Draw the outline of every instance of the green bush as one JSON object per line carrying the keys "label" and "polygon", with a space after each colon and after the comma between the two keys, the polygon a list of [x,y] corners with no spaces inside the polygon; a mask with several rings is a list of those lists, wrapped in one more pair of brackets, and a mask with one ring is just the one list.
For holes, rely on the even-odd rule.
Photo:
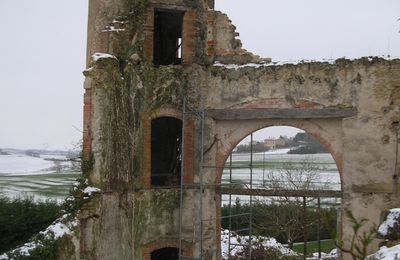
{"label": "green bush", "polygon": [[[32,198],[25,197],[21,198],[10,199],[0,195],[0,254],[16,247],[24,243],[34,235],[43,230],[53,222],[57,217],[61,207],[54,201],[50,201],[34,202]],[[44,244],[44,249],[47,247]]]}
{"label": "green bush", "polygon": [[[293,203],[285,204],[273,203],[269,204],[254,202],[252,209],[252,234],[256,235],[276,238],[278,242],[286,244],[292,238],[294,242],[302,242],[304,238],[304,234],[302,216],[303,209],[301,205]],[[242,215],[250,212],[250,208],[249,204],[243,204],[238,201],[233,205],[229,211],[229,205],[224,205],[221,209],[222,216],[237,215],[242,216],[232,217],[229,224],[229,218],[223,218],[221,225],[223,229],[229,229],[230,224],[232,232],[233,231],[249,228],[249,215]],[[321,208],[321,222],[320,239],[329,239],[333,238],[330,233],[331,229],[336,230],[337,209],[331,208]],[[317,221],[318,215],[315,208],[307,207],[307,232],[308,230],[307,240],[312,241],[317,240]],[[247,235],[248,231],[238,232],[241,235]],[[287,226],[283,224],[288,223]]]}
{"label": "green bush", "polygon": [[35,247],[34,249],[29,250],[29,255],[25,255],[20,252],[21,251],[15,250],[17,251],[6,253],[9,258],[9,259],[18,260],[44,260],[42,259],[51,260],[55,260],[58,258],[57,251],[57,243],[59,242],[51,238],[44,238],[40,240],[40,245]]}
{"label": "green bush", "polygon": [[[257,242],[253,242],[255,243],[252,245],[251,255],[251,259],[254,260],[264,259],[283,260],[302,260],[305,258],[300,254],[286,254],[279,249],[272,246],[268,247],[264,246],[263,245],[261,241]],[[249,259],[250,253],[249,246],[246,246],[243,250],[239,252],[235,255],[229,259],[236,260]]]}

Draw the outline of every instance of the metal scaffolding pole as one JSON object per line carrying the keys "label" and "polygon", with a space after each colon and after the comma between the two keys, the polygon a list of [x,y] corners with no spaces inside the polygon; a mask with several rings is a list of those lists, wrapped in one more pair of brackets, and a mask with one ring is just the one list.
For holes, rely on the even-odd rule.
{"label": "metal scaffolding pole", "polygon": [[184,150],[185,144],[185,125],[186,119],[185,121],[186,105],[186,101],[187,100],[183,99],[182,126],[182,133],[181,154],[181,166],[180,187],[180,197],[179,218],[179,260],[183,260],[182,243],[183,238],[182,236],[183,206],[183,199],[184,191],[183,193],[184,187],[184,164],[185,154]]}
{"label": "metal scaffolding pole", "polygon": [[263,165],[262,163],[263,167],[263,173],[262,182],[262,186],[266,185],[265,184],[265,150],[263,153]]}
{"label": "metal scaffolding pole", "polygon": [[[229,221],[229,225],[228,242],[228,260],[231,258],[231,241],[232,219],[230,216]],[[229,188],[232,182],[232,154],[231,152],[229,159],[230,157],[229,166],[230,164],[229,173]],[[230,192],[229,197],[229,215],[232,216],[232,195]]]}
{"label": "metal scaffolding pole", "polygon": [[[253,195],[251,193],[250,198],[250,203],[249,230],[249,258],[247,259],[251,260],[252,254],[252,226],[253,210],[252,199]],[[250,136],[251,141],[250,148],[250,190],[252,190],[253,174],[253,133],[251,133],[251,138]]]}
{"label": "metal scaffolding pole", "polygon": [[[182,161],[181,174],[180,197],[179,226],[179,260],[190,259],[196,259],[201,260],[204,258],[203,249],[203,234],[204,230],[203,209],[203,192],[206,186],[215,187],[215,185],[204,185],[203,175],[204,165],[204,121],[204,109],[200,111],[192,111],[188,110],[187,106],[186,99],[184,99],[183,106],[183,114],[182,118],[183,123],[182,136]],[[198,120],[199,118],[200,126],[200,131],[196,131],[199,133],[198,138],[200,149],[200,159],[199,170],[198,175],[199,179],[198,183],[188,184],[184,184],[184,165],[185,153],[184,149],[185,145],[185,138],[186,116],[189,114],[195,115]],[[193,257],[185,256],[182,250],[183,244],[183,215],[183,211],[184,195],[186,189],[198,190],[198,232],[194,232],[198,234],[197,239],[195,239],[196,236],[193,237],[194,241],[198,241],[198,255]]]}
{"label": "metal scaffolding pole", "polygon": [[203,173],[204,155],[203,157],[204,150],[203,145],[204,147],[204,110],[202,110],[200,115],[201,117],[201,136],[200,151],[201,149],[200,158],[200,166],[201,166],[199,174],[199,183],[200,187],[199,194],[199,218],[200,222],[199,231],[200,240],[199,243],[200,259],[203,259]]}

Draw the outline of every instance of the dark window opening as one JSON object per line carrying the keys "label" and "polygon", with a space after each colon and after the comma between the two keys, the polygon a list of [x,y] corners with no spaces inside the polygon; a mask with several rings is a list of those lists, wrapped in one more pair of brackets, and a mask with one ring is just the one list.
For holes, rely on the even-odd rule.
{"label": "dark window opening", "polygon": [[151,260],[178,260],[179,258],[179,248],[167,247],[166,248],[162,248],[154,251],[151,253]]}
{"label": "dark window opening", "polygon": [[182,132],[182,121],[178,119],[170,117],[162,117],[152,120],[151,125],[151,186],[175,186],[180,184],[181,168],[181,160],[182,154],[181,150]]}
{"label": "dark window opening", "polygon": [[182,58],[182,34],[183,18],[184,12],[168,11],[155,11],[154,17],[154,49],[153,53],[154,57],[153,63],[156,65],[160,65],[181,64]]}

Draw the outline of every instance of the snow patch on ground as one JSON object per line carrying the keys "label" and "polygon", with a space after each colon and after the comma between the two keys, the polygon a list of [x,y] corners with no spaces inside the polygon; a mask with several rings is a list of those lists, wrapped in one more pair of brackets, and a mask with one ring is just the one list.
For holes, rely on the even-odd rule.
{"label": "snow patch on ground", "polygon": [[6,174],[23,173],[39,171],[45,169],[49,168],[55,164],[51,161],[47,161],[42,158],[34,157],[23,155],[11,154],[13,155],[0,155],[0,173]]}
{"label": "snow patch on ground", "polygon": [[400,218],[400,208],[394,208],[390,210],[388,215],[383,223],[379,226],[378,231],[379,234],[383,236],[389,235],[388,234],[389,229],[393,228],[398,222],[398,221]]}
{"label": "snow patch on ground", "polygon": [[[52,238],[56,240],[66,235],[72,234],[72,230],[79,224],[78,220],[76,218],[71,221],[67,221],[70,216],[69,214],[64,214],[62,217],[56,220],[48,227],[47,227],[45,231],[41,231],[40,234],[44,237],[50,239]],[[30,251],[42,245],[40,240],[38,241],[33,241],[26,243],[22,246],[11,251],[12,252],[18,252],[25,256],[30,256]],[[5,252],[4,254],[0,255],[0,260],[5,260],[10,259]]]}
{"label": "snow patch on ground", "polygon": [[[228,232],[230,231],[226,229],[221,231],[221,254],[223,259],[227,259],[229,255],[229,245],[230,245],[230,255],[233,256],[241,252],[243,252],[248,244],[249,236],[241,236],[233,232]],[[277,242],[275,238],[267,237],[260,237],[252,236],[252,243],[255,245],[261,245],[265,248],[273,248],[279,250],[283,255],[292,256],[297,255],[297,253],[286,247],[278,242]],[[231,233],[230,238],[229,233]],[[230,244],[229,242],[229,237],[230,239]]]}
{"label": "snow patch on ground", "polygon": [[378,260],[400,260],[400,245],[397,245],[389,248],[385,246],[382,246],[375,254],[371,255],[366,258],[368,260],[373,260],[371,259]]}
{"label": "snow patch on ground", "polygon": [[338,255],[337,253],[337,249],[333,249],[331,252],[327,253],[321,252],[321,258],[319,258],[319,256],[318,252],[312,254],[312,257],[308,257],[305,259],[309,260],[313,260],[326,259],[337,259]]}
{"label": "snow patch on ground", "polygon": [[[55,163],[50,160],[44,160],[49,159],[66,160],[66,157],[63,155],[42,155],[39,157],[34,157],[22,154],[10,154],[8,155],[0,155],[0,175],[10,175],[8,174],[17,175],[24,175],[34,173],[41,173],[45,174],[47,173],[54,172],[54,170],[50,170],[50,168],[54,167]],[[67,168],[71,166],[71,163],[68,161],[60,161],[60,165]]]}
{"label": "snow patch on ground", "polygon": [[68,227],[68,226],[62,223],[58,222],[59,223],[55,223],[49,226],[45,231],[41,232],[43,234],[52,233],[54,234],[54,238],[57,239],[62,237],[65,235],[71,234],[71,230]]}

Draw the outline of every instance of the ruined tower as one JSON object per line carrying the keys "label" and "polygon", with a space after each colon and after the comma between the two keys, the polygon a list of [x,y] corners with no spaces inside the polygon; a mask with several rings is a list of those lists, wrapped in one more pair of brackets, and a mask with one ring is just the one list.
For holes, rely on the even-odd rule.
{"label": "ruined tower", "polygon": [[[228,156],[237,143],[248,134],[263,127],[277,125],[295,126],[306,130],[318,138],[333,155],[341,174],[343,195],[343,210],[348,209],[378,224],[382,212],[400,203],[396,199],[397,186],[397,155],[400,90],[400,61],[368,58],[351,61],[343,59],[332,62],[318,62],[276,65],[244,50],[232,24],[226,15],[214,10],[214,0],[89,0],[88,41],[84,104],[84,174],[90,184],[101,189],[89,200],[83,202],[78,215],[80,232],[75,238],[74,254],[77,259],[176,259],[180,255],[182,259],[220,259],[220,187],[222,170]],[[343,237],[350,236],[349,223],[342,219]]]}

